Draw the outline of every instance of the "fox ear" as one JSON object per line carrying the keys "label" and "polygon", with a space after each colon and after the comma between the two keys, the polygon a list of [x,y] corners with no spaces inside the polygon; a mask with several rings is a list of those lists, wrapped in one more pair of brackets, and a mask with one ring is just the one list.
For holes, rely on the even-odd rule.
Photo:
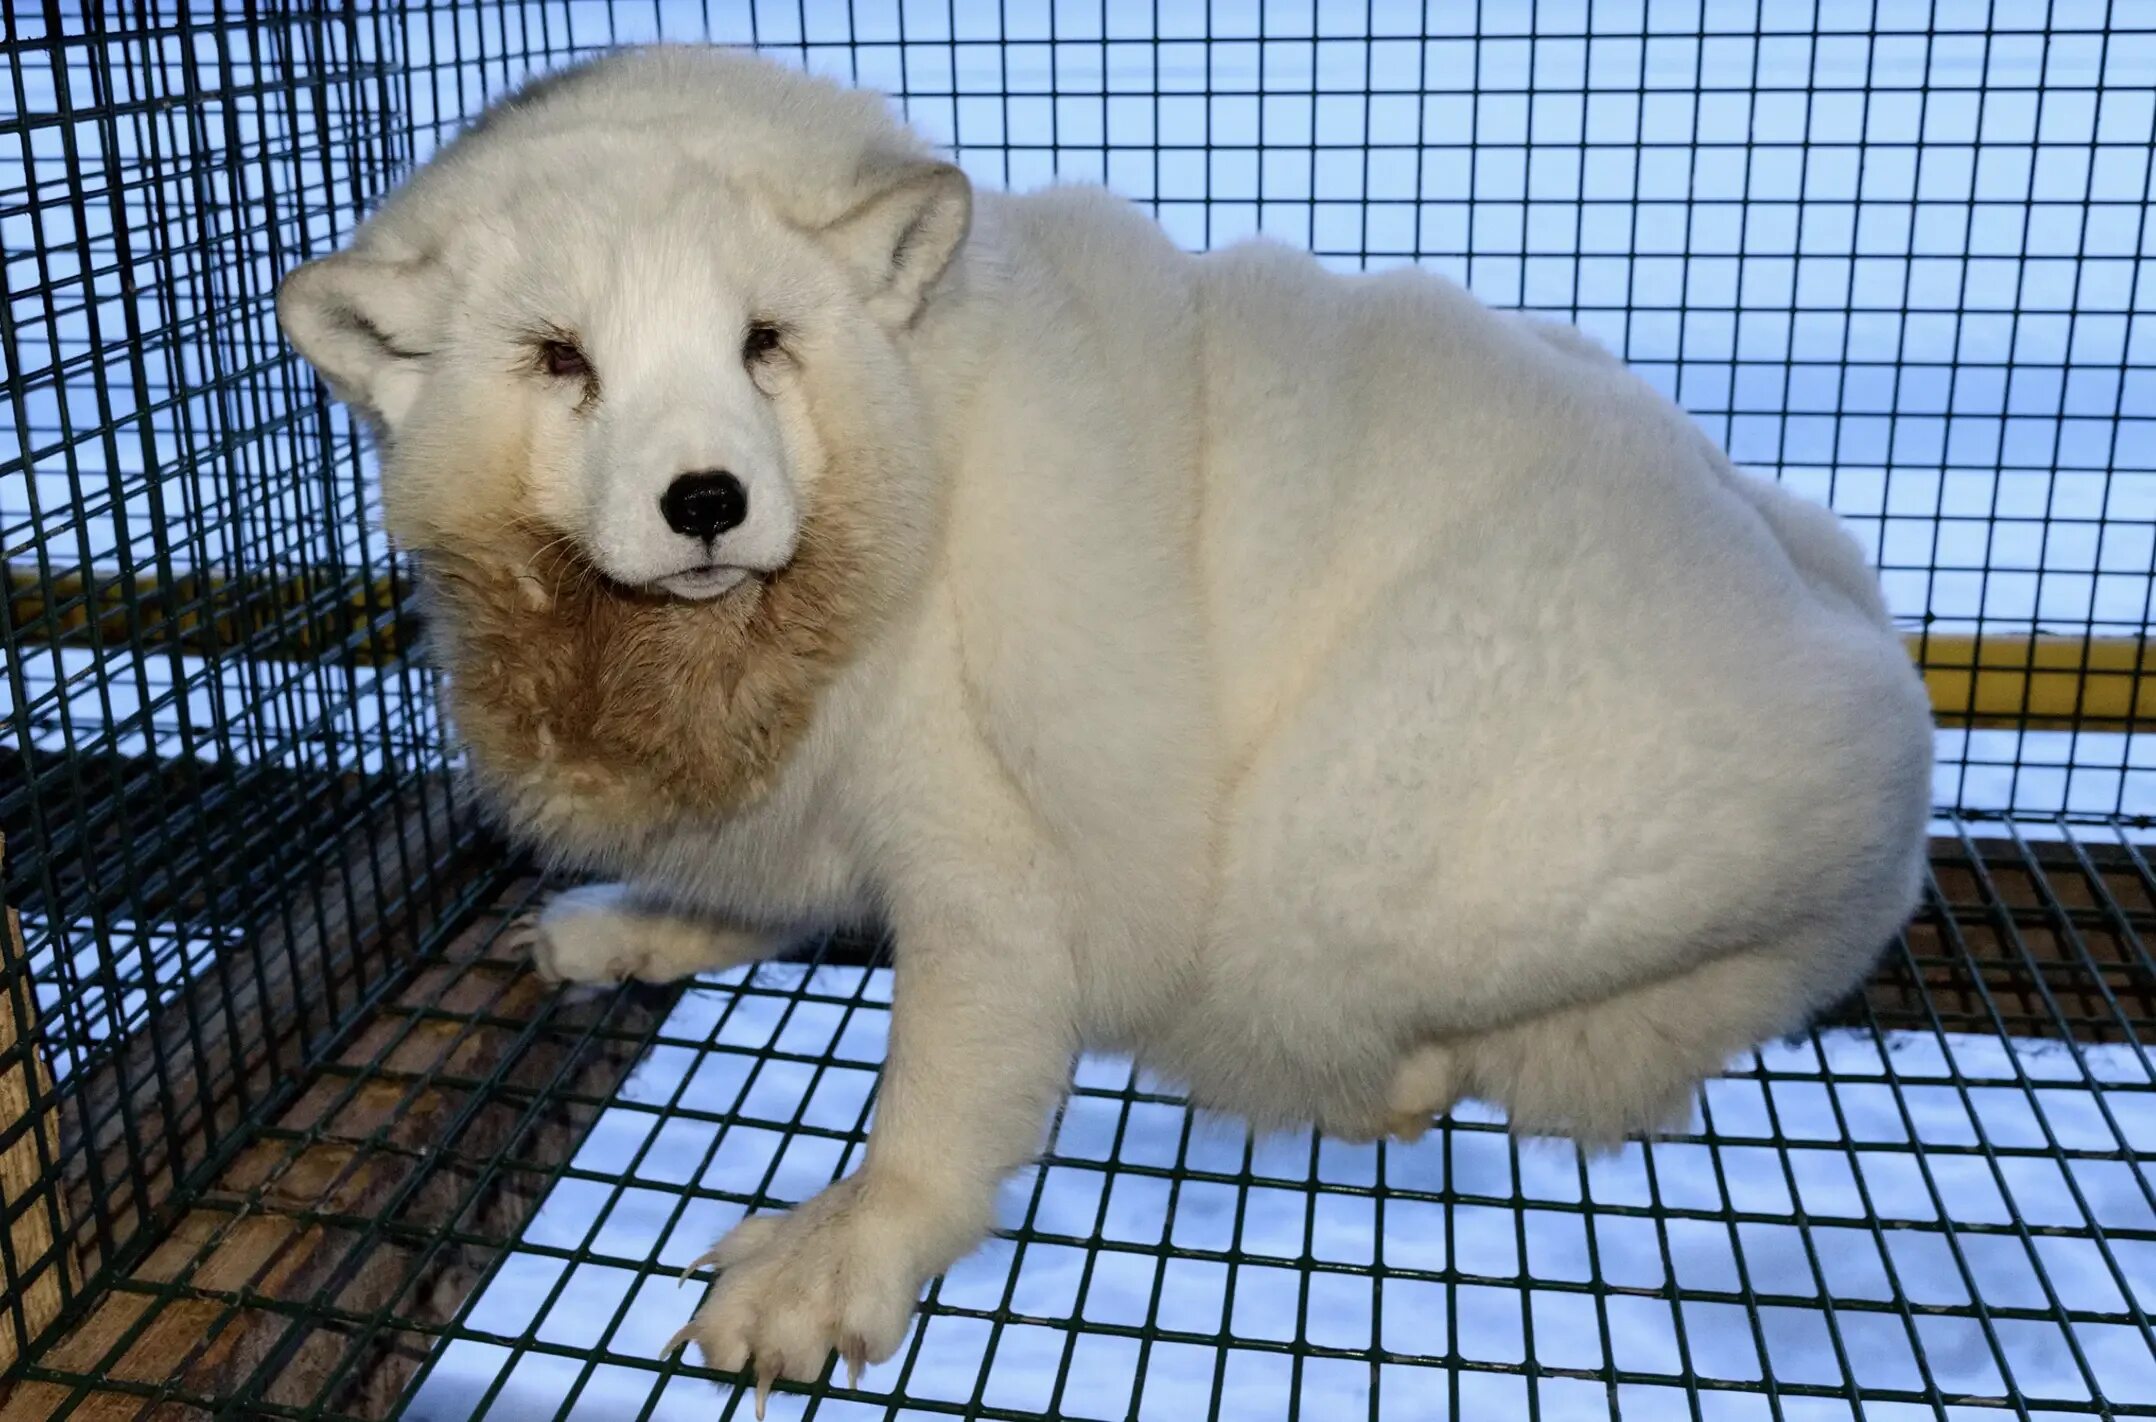
{"label": "fox ear", "polygon": [[952,164],[923,158],[874,164],[866,180],[871,194],[820,234],[857,274],[873,316],[887,326],[899,328],[913,319],[963,243],[970,226],[971,185],[961,170]]}
{"label": "fox ear", "polygon": [[423,378],[435,293],[430,262],[386,261],[346,252],[308,263],[288,274],[280,285],[276,306],[280,325],[296,349],[323,377],[333,394],[385,430],[393,430],[410,408]]}

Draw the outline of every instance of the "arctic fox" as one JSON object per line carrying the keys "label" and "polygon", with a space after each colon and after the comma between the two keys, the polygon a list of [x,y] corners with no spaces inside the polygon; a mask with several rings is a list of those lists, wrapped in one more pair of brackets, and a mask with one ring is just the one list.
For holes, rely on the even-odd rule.
{"label": "arctic fox", "polygon": [[1000,1179],[1036,1153],[1081,1048],[1124,1050],[1210,1108],[1360,1139],[1414,1135],[1463,1096],[1496,1103],[1517,1129],[1601,1142],[1680,1121],[1700,1080],[1853,986],[1917,901],[1932,752],[1928,703],[1859,551],[1828,514],[1735,470],[1680,412],[1577,331],[1491,310],[1433,274],[1331,275],[1307,255],[1260,241],[1193,256],[1107,191],[978,194],[879,100],[733,51],[631,50],[541,81],[497,106],[395,193],[343,251],[292,272],[279,299],[289,338],[381,438],[386,521],[428,589],[451,718],[490,806],[543,854],[627,882],[563,895],[539,925],[540,964],[561,979],[671,978],[769,954],[812,927],[874,915],[894,933],[895,998],[878,1110],[861,1168],[790,1213],[748,1218],[708,1256],[722,1272],[686,1332],[714,1367],[804,1378],[893,1352],[923,1283],[983,1239]]}

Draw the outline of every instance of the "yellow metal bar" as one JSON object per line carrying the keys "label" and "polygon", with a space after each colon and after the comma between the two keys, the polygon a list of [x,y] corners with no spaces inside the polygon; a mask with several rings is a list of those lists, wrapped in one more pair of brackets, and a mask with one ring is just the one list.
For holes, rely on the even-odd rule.
{"label": "yellow metal bar", "polygon": [[[335,648],[362,665],[386,664],[400,655],[397,591],[389,579],[316,567],[236,581],[221,573],[186,572],[163,584],[151,573],[129,578],[61,569],[46,583],[32,563],[7,564],[8,623],[14,642],[101,647],[179,647],[200,654],[238,653],[269,659],[312,660]],[[1911,634],[1907,645],[1921,667],[1939,723],[1951,727],[2119,730],[2156,723],[2156,650],[2143,638],[2016,633],[1972,634]]]}
{"label": "yellow metal bar", "polygon": [[2120,730],[2156,721],[2156,651],[2145,638],[2095,637],[2037,633],[1933,634],[1908,639],[1912,655],[1919,661],[1940,725],[1955,727]]}

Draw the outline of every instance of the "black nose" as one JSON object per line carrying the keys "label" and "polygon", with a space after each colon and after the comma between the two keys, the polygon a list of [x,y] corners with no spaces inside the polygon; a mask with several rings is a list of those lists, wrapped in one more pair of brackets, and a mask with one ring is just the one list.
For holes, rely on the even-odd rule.
{"label": "black nose", "polygon": [[683,535],[709,540],[743,523],[748,513],[748,492],[735,476],[723,470],[686,473],[673,480],[660,499],[661,511],[669,527]]}

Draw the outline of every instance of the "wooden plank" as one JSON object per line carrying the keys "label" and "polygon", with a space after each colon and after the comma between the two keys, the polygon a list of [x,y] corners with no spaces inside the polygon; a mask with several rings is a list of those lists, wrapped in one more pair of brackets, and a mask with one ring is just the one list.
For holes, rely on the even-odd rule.
{"label": "wooden plank", "polygon": [[233,653],[270,660],[311,660],[342,649],[358,665],[393,663],[413,639],[405,587],[368,569],[317,567],[254,570],[242,576],[215,570],[183,570],[167,575],[68,566],[43,570],[29,561],[6,564],[6,625],[14,642],[93,647],[173,647],[204,655]]}
{"label": "wooden plank", "polygon": [[283,890],[279,913],[256,907],[257,926],[245,942],[223,950],[187,978],[124,1043],[91,1057],[63,1091],[62,1148],[76,1255],[85,1276],[126,1247],[146,1224],[154,1224],[177,1183],[216,1154],[259,1102],[300,1072],[371,990],[392,975],[417,947],[412,933],[427,904],[447,902],[473,882],[484,865],[470,838],[451,813],[455,801],[445,776],[418,780],[332,841],[315,882]]}
{"label": "wooden plank", "polygon": [[[55,1243],[66,1231],[64,1194],[54,1188],[59,1178],[59,1120],[52,1079],[37,1040],[34,986],[16,912],[0,903],[0,1131],[27,1123],[28,1129],[0,1152],[0,1220],[6,1221],[5,1315],[0,1317],[0,1371],[4,1371],[57,1317],[74,1282],[69,1255]],[[5,838],[0,834],[0,869],[5,864]]]}
{"label": "wooden plank", "polygon": [[[453,810],[457,802],[446,775],[422,776],[317,847],[313,880],[286,888],[264,879],[248,912],[255,926],[247,938],[190,969],[127,1037],[86,1050],[56,1090],[60,1201],[68,1224],[64,1244],[73,1276],[105,1291],[69,1311],[108,1319],[142,1301],[115,1293],[97,1272],[129,1247],[167,1238],[181,1212],[176,1199],[185,1181],[226,1150],[261,1105],[305,1072],[358,1012],[364,997],[407,969],[434,907],[452,904],[498,862],[499,851],[475,836]],[[16,1394],[0,1397],[0,1416],[42,1414]]]}
{"label": "wooden plank", "polygon": [[1851,999],[1828,1017],[1831,1022],[1928,1032],[1935,1021],[1947,1031],[2096,1043],[2156,1043],[2156,902],[2133,854],[2113,843],[2020,842],[2003,838],[1934,839],[1930,861],[1939,896],[1926,904],[1864,986],[1862,1002]]}
{"label": "wooden plank", "polygon": [[[222,1400],[246,1394],[274,1404],[323,1405],[356,1415],[385,1415],[404,1388],[431,1340],[386,1329],[369,1338],[316,1310],[362,1315],[393,1306],[400,1319],[420,1328],[447,1320],[475,1285],[489,1259],[462,1244],[427,1249],[423,1235],[451,1224],[482,1239],[513,1240],[537,1205],[538,1171],[481,1173],[503,1154],[542,1171],[565,1160],[595,1111],[573,1101],[610,1097],[638,1055],[628,1036],[657,1026],[674,993],[651,989],[571,1002],[534,974],[520,941],[499,932],[507,912],[529,892],[519,884],[348,1035],[274,1126],[241,1148],[206,1191],[188,1203],[123,1285],[108,1289],[38,1362],[100,1383],[91,1387],[28,1379],[0,1407],[0,1422],[46,1418],[73,1402],[72,1418],[97,1419],[203,1417],[203,1410],[153,1395],[161,1385]],[[388,1233],[351,1229],[353,1218],[398,1226]],[[603,1014],[610,1032],[591,1039],[584,1030]],[[467,1089],[463,1082],[501,1082],[507,1090]],[[531,1105],[554,1087],[544,1110]]]}

